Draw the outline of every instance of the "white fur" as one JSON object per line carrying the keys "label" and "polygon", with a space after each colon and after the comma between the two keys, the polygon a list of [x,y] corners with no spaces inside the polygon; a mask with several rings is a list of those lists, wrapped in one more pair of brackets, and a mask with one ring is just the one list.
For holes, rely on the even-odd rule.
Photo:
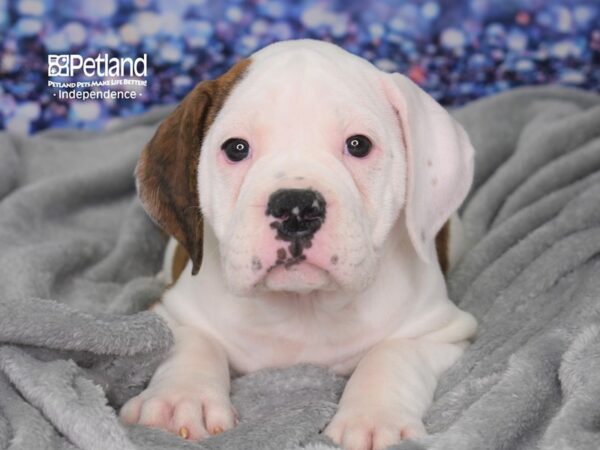
{"label": "white fur", "polygon": [[[472,174],[472,149],[464,131],[435,102],[407,79],[384,74],[363,60],[329,44],[312,41],[291,41],[272,45],[253,55],[249,71],[232,92],[204,139],[199,168],[200,203],[205,219],[204,254],[200,273],[193,277],[189,265],[155,310],[172,326],[176,342],[170,357],[160,367],[146,391],[125,404],[121,415],[126,421],[162,427],[178,433],[185,426],[193,439],[234,426],[235,418],[229,402],[229,367],[240,373],[304,362],[325,365],[338,373],[352,374],[341,400],[339,409],[325,433],[347,449],[379,449],[425,432],[421,419],[430,404],[439,376],[459,358],[476,328],[475,319],[448,300],[444,279],[435,256],[434,239],[439,227],[453,214],[466,195]],[[276,240],[265,213],[268,196],[278,188],[318,189],[327,201],[327,218],[306,253],[306,262],[291,267],[270,269],[277,249],[286,245]],[[234,165],[225,161],[220,146],[229,137],[245,138],[253,150],[250,158]],[[375,146],[369,157],[357,159],[343,152],[345,139],[352,134],[368,134]],[[453,220],[451,240],[458,229]],[[455,247],[450,260],[457,259]]]}

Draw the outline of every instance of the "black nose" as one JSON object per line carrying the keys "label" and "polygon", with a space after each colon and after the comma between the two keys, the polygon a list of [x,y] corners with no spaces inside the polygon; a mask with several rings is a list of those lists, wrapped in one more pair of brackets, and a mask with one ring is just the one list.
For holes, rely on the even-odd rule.
{"label": "black nose", "polygon": [[268,201],[266,214],[272,216],[278,220],[271,223],[271,227],[277,229],[279,238],[288,239],[306,237],[310,237],[318,230],[325,219],[326,203],[323,197],[319,192],[309,189],[280,189],[271,194]]}

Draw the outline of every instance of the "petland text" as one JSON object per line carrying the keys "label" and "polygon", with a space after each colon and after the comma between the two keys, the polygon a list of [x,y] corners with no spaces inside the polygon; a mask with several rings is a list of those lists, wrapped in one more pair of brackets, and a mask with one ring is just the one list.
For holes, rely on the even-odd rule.
{"label": "petland text", "polygon": [[109,57],[108,54],[99,55],[95,58],[90,57],[84,58],[80,55],[74,54],[64,54],[60,55],[48,55],[48,77],[55,77],[59,76],[66,77],[72,77],[76,75],[78,71],[82,71],[84,76],[91,77],[99,76],[120,77],[128,76],[131,77],[145,77],[147,74],[147,53],[135,59],[129,58],[123,58]]}

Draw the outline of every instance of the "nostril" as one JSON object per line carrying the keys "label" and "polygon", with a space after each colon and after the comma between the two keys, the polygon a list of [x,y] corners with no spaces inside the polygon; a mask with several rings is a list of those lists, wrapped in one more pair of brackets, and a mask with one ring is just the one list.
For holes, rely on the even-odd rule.
{"label": "nostril", "polygon": [[313,221],[323,221],[325,217],[325,213],[324,200],[322,204],[316,200],[310,206],[306,208],[302,211],[301,215],[304,220]]}
{"label": "nostril", "polygon": [[319,201],[315,199],[311,205],[305,208],[301,213],[301,217],[307,220],[321,219],[324,218],[325,211],[323,206]]}
{"label": "nostril", "polygon": [[273,202],[269,201],[268,207],[266,213],[268,215],[270,215],[276,218],[284,220],[288,218],[290,212],[288,208],[278,201]]}
{"label": "nostril", "polygon": [[286,210],[278,210],[278,211],[271,213],[272,216],[283,221],[288,220],[290,217],[290,212]]}

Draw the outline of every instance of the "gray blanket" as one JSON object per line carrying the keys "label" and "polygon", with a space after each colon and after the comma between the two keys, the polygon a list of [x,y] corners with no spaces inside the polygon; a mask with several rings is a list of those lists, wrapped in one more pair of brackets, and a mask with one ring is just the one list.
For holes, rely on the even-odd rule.
{"label": "gray blanket", "polygon": [[[152,428],[121,426],[114,410],[141,390],[173,341],[166,325],[144,308],[160,296],[164,287],[152,276],[159,270],[165,238],[149,221],[135,197],[132,173],[139,151],[167,110],[162,109],[101,134],[52,131],[28,139],[0,134],[0,449],[299,449],[325,450],[334,448],[319,432],[333,415],[345,380],[317,367],[305,366],[262,371],[233,380],[232,399],[242,418],[238,428],[197,444]],[[600,447],[600,98],[594,94],[556,88],[529,88],[475,102],[455,113],[468,130],[477,151],[475,184],[462,213],[472,247],[449,278],[451,298],[481,321],[477,339],[460,361],[443,377],[425,422],[430,435],[418,441],[401,443],[399,449],[583,449]]]}

